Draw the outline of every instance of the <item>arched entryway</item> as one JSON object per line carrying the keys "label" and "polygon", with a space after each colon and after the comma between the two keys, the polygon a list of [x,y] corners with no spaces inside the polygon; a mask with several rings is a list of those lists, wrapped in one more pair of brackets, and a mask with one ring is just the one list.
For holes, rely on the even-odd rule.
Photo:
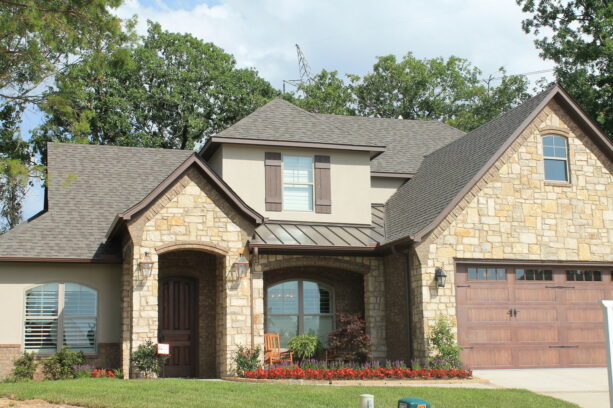
{"label": "arched entryway", "polygon": [[164,374],[168,377],[186,377],[213,378],[219,375],[217,360],[217,324],[219,304],[219,272],[222,268],[224,257],[208,252],[181,249],[162,253],[159,257],[158,309],[159,326],[158,342],[169,343],[171,347],[171,355],[166,364]]}
{"label": "arched entryway", "polygon": [[326,345],[328,333],[336,328],[339,313],[359,313],[364,317],[364,280],[362,274],[341,269],[322,266],[295,266],[269,270],[264,272],[265,331],[280,333],[283,347],[290,338],[298,334],[307,333],[317,335]]}

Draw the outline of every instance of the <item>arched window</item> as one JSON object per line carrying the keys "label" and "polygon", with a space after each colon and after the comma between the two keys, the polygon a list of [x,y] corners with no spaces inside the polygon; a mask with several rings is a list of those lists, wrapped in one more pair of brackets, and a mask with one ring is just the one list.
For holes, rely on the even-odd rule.
{"label": "arched window", "polygon": [[334,316],[333,293],[332,289],[318,282],[302,280],[295,280],[275,284],[267,289],[267,298],[266,331],[270,333],[280,333],[281,345],[285,348],[290,339],[298,334],[315,334],[326,345],[328,334],[334,328]]}
{"label": "arched window", "polygon": [[568,147],[567,140],[564,136],[550,135],[542,137],[543,148],[545,180],[550,181],[557,181],[568,182],[569,180],[568,155]]}
{"label": "arched window", "polygon": [[30,351],[45,352],[55,352],[65,345],[72,349],[92,353],[96,351],[97,303],[97,291],[88,287],[74,283],[49,283],[32,288],[26,292],[25,309],[25,349]]}

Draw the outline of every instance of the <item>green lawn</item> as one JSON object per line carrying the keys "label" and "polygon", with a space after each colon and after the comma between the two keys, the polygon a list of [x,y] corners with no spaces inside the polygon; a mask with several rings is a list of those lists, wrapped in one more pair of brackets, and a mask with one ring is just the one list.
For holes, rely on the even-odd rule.
{"label": "green lawn", "polygon": [[491,407],[537,407],[541,408],[556,407],[577,407],[575,405],[524,390],[515,390],[418,387],[316,386],[259,384],[172,379],[152,380],[83,379],[79,380],[33,382],[13,384],[0,384],[0,396],[22,399],[42,399],[52,402],[72,404],[95,408],[101,407],[126,408],[158,408],[179,407],[184,408],[259,407],[357,407],[359,394],[368,393],[375,395],[375,408],[396,408],[398,399],[402,397],[419,397],[431,402],[434,408]]}

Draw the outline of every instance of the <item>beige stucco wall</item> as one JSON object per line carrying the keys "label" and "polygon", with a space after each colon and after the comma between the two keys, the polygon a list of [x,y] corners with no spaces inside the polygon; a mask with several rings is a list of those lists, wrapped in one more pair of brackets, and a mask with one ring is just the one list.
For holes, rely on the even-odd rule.
{"label": "beige stucco wall", "polygon": [[212,169],[220,176],[223,176],[223,165],[222,167],[223,161],[222,162],[223,156],[223,151],[224,147],[223,145],[218,148],[208,160],[207,162]]}
{"label": "beige stucco wall", "polygon": [[406,180],[402,178],[378,177],[371,177],[370,202],[374,204],[384,204],[397,190]]}
{"label": "beige stucco wall", "polygon": [[[370,160],[368,152],[359,152],[313,149],[293,149],[270,147],[235,145],[224,145],[222,150],[223,160],[223,179],[253,208],[261,214],[273,220],[282,220],[328,222],[370,224],[371,220],[370,201]],[[317,154],[323,154],[331,156],[331,176],[332,210],[331,214],[318,214],[314,212],[285,211],[277,212],[269,212],[265,210],[265,171],[264,160],[265,152],[279,152],[285,155],[294,155],[313,156]]]}
{"label": "beige stucco wall", "polygon": [[0,315],[0,344],[19,344],[23,346],[25,292],[32,287],[51,282],[73,282],[88,286],[98,291],[98,316],[97,343],[118,343],[120,339],[120,289],[121,265],[81,264],[55,263],[11,263],[0,263],[0,310],[4,311]]}
{"label": "beige stucco wall", "polygon": [[[413,337],[416,353],[424,353],[427,329],[441,313],[455,319],[454,258],[524,260],[613,261],[613,165],[556,103],[552,102],[537,117],[485,176],[446,219],[421,243],[416,246],[412,266],[412,279],[413,319],[426,329],[422,335]],[[542,149],[542,136],[554,132],[568,136],[571,184],[558,184],[544,181]],[[436,289],[434,278],[434,270],[439,265],[448,274],[448,283],[444,289]]]}

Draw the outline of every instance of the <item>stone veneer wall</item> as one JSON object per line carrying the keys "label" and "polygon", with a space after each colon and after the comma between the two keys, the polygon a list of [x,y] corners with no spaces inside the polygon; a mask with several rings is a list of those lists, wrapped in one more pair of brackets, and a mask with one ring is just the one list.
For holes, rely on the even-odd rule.
{"label": "stone veneer wall", "polygon": [[[414,322],[425,329],[423,335],[413,337],[416,354],[425,356],[427,330],[439,314],[447,315],[455,319],[456,309],[454,284],[455,258],[486,259],[599,261],[610,261],[613,251],[613,165],[556,102],[551,102],[533,121],[478,184],[472,189],[453,211],[423,242],[416,246],[411,266],[413,286],[412,297]],[[541,137],[548,134],[559,134],[568,137],[571,183],[544,182],[544,175]],[[441,266],[448,275],[446,288],[437,290],[434,279],[434,268]]]}
{"label": "stone veneer wall", "polygon": [[[254,225],[242,217],[208,181],[194,167],[187,171],[153,204],[128,223],[128,227],[131,243],[124,259],[124,306],[123,367],[127,368],[130,351],[149,339],[156,342],[158,334],[158,284],[159,266],[158,251],[197,249],[218,254],[221,260],[218,264],[218,289],[219,298],[217,318],[217,375],[225,375],[231,371],[231,360],[237,344],[244,344],[250,333],[250,324],[245,317],[250,315],[249,280],[231,281],[227,277],[233,264],[244,251],[246,242],[253,232]],[[145,252],[149,253],[154,263],[152,275],[145,279],[139,278],[138,263],[145,256]]]}
{"label": "stone veneer wall", "polygon": [[[364,299],[365,319],[368,333],[373,341],[372,353],[374,359],[381,360],[387,357],[385,315],[385,286],[383,260],[377,257],[357,256],[314,256],[261,254],[254,265],[254,276],[260,278],[269,271],[288,268],[309,267],[316,267],[341,269],[362,274],[364,278]],[[256,296],[256,317],[255,321],[259,324],[257,332],[264,331],[263,284],[258,282],[259,291]],[[263,337],[258,337],[256,344],[263,344]]]}
{"label": "stone veneer wall", "polygon": [[21,355],[21,345],[17,344],[0,344],[0,381],[10,374],[13,368],[13,361]]}

